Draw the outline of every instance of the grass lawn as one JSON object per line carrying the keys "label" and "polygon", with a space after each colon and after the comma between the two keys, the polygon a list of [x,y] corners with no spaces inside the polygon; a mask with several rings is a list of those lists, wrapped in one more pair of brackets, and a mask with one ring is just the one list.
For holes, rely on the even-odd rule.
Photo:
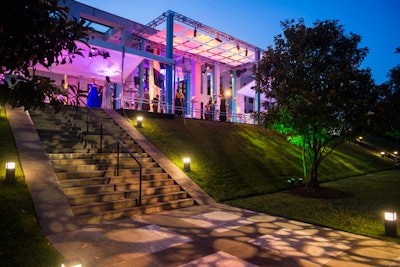
{"label": "grass lawn", "polygon": [[[227,204],[248,209],[301,221],[358,234],[400,243],[400,237],[394,238],[384,236],[385,231],[384,226],[384,210],[396,210],[399,214],[400,206],[400,170],[396,169],[338,180],[324,183],[323,187],[333,188],[344,192],[348,192],[350,196],[334,199],[325,199],[305,197],[293,194],[288,191],[241,199],[230,201]],[[400,233],[400,228],[398,224],[398,233]]]}
{"label": "grass lawn", "polygon": [[[320,180],[323,186],[337,189],[352,195],[348,197],[336,199],[319,199],[296,196],[285,192],[291,186],[286,182],[289,177],[301,177],[301,162],[299,148],[290,145],[283,136],[259,126],[194,120],[145,118],[143,125],[139,130],[179,167],[183,168],[183,157],[189,156],[191,160],[191,172],[186,173],[217,201],[248,209],[276,215],[373,237],[399,242],[399,238],[384,237],[383,211],[387,207],[400,211],[400,170],[394,168],[394,161],[380,157],[379,153],[370,152],[352,143],[343,144],[331,155],[324,160],[319,170]],[[387,172],[377,172],[387,170]]]}
{"label": "grass lawn", "polygon": [[[0,212],[1,216],[0,225],[0,266],[4,267],[43,266],[61,266],[62,258],[59,254],[43,235],[37,220],[31,197],[25,182],[23,174],[18,160],[18,156],[8,122],[5,116],[4,109],[0,109],[0,193]],[[4,183],[5,171],[5,162],[12,161],[16,162],[16,184],[12,185],[8,185]]]}
{"label": "grass lawn", "polygon": [[[302,177],[300,149],[290,144],[284,136],[273,131],[267,130],[261,126],[195,120],[146,118],[140,131],[177,165],[183,169],[183,157],[191,157],[191,172],[187,174],[200,185],[212,196],[218,201],[224,201],[280,191],[288,188],[287,179],[294,177]],[[387,169],[393,168],[393,161],[381,158],[379,154],[370,152],[352,143],[341,144],[337,150],[323,161],[319,171],[320,181],[330,181]]]}

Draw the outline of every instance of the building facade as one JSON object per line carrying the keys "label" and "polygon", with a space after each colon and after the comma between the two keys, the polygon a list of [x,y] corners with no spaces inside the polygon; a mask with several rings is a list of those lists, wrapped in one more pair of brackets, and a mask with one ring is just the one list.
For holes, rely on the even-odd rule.
{"label": "building facade", "polygon": [[[50,70],[37,66],[36,74],[50,77],[65,88],[72,84],[82,92],[87,91],[89,81],[95,79],[99,87],[108,75],[114,84],[114,108],[133,109],[171,114],[181,114],[185,117],[237,122],[251,123],[253,113],[263,111],[262,98],[254,89],[254,82],[252,68],[259,60],[262,52],[260,48],[173,11],[169,10],[145,25],[118,16],[72,0],[60,1],[60,3],[69,7],[71,17],[85,20],[94,30],[88,46],[79,41],[75,42],[84,52],[84,57],[76,56],[72,64],[54,66]],[[76,97],[76,92],[69,91],[67,101],[71,103]],[[153,110],[152,100],[157,96],[159,100],[158,110]]]}

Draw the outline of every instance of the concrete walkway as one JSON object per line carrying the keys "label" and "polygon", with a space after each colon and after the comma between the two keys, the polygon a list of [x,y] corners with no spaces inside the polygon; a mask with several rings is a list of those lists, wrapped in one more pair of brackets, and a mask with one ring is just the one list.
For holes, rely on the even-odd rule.
{"label": "concrete walkway", "polygon": [[[209,199],[205,193],[195,187],[194,195],[203,200],[201,205],[188,208],[154,214],[92,226],[82,227],[78,225],[64,196],[35,130],[27,114],[21,109],[7,109],[8,117],[16,142],[20,160],[28,187],[31,192],[38,218],[44,234],[66,260],[78,259],[86,266],[111,266],[115,267],[148,266],[224,266],[228,267],[243,266],[338,266],[375,266],[400,266],[400,245],[286,219],[219,204]],[[182,183],[189,187],[194,186],[182,178]],[[168,164],[160,153],[164,165]],[[175,171],[170,165],[169,170]]]}

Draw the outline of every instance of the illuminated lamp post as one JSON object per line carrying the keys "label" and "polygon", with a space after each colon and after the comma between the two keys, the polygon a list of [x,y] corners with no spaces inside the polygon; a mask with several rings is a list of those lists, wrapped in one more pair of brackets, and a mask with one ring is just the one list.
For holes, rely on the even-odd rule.
{"label": "illuminated lamp post", "polygon": [[184,166],[184,170],[187,172],[188,172],[192,171],[190,169],[190,158],[186,157],[183,159]]}
{"label": "illuminated lamp post", "polygon": [[6,162],[6,173],[5,182],[8,184],[14,184],[16,182],[15,177],[15,162]]}
{"label": "illuminated lamp post", "polygon": [[384,212],[385,224],[385,234],[386,236],[397,237],[397,216],[396,212],[389,211],[385,211],[387,212]]}
{"label": "illuminated lamp post", "polygon": [[61,265],[61,267],[83,267],[82,263],[81,262],[78,258],[73,258],[75,259],[65,260]]}
{"label": "illuminated lamp post", "polygon": [[142,116],[138,116],[137,119],[137,127],[140,128],[142,127],[143,117]]}

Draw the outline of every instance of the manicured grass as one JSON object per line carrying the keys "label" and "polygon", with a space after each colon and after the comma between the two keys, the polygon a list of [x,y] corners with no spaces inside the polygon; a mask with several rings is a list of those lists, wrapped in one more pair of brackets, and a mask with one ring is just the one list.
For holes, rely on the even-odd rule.
{"label": "manicured grass", "polygon": [[[182,159],[187,156],[191,158],[191,172],[187,174],[218,201],[224,201],[280,191],[288,188],[287,179],[294,177],[302,177],[301,161],[299,148],[289,144],[285,137],[273,131],[267,130],[261,126],[195,120],[146,118],[140,131],[177,165],[183,168]],[[319,173],[321,181],[335,180],[390,168],[394,165],[392,161],[382,158],[378,155],[361,148],[351,143],[347,143],[342,145],[322,163]]]}
{"label": "manicured grass", "polygon": [[[25,183],[24,177],[18,159],[18,155],[16,151],[13,138],[3,109],[0,113],[0,212],[1,216],[0,225],[0,266],[20,266],[61,266],[62,258],[43,235],[39,226],[28,189]],[[5,162],[12,161],[16,162],[16,184],[12,185],[8,185],[4,183],[5,173]]]}
{"label": "manicured grass", "polygon": [[[323,186],[351,193],[351,196],[335,199],[326,199],[308,198],[290,194],[287,192],[281,192],[243,199],[230,201],[228,204],[248,209],[301,221],[363,235],[396,242],[400,243],[400,238],[393,238],[384,236],[385,231],[384,226],[384,210],[395,211],[399,212],[400,204],[400,169],[395,170],[391,170],[324,183]],[[398,224],[398,233],[400,233],[400,228]]]}
{"label": "manicured grass", "polygon": [[400,209],[400,170],[394,168],[394,162],[380,157],[379,153],[370,152],[352,143],[342,144],[334,153],[324,160],[319,172],[322,185],[354,194],[353,196],[339,199],[318,199],[301,197],[281,192],[291,188],[286,179],[293,177],[301,177],[300,149],[289,144],[283,136],[259,126],[192,120],[175,119],[169,120],[164,119],[146,118],[140,131],[177,165],[183,169],[182,159],[186,156],[191,157],[191,171],[186,174],[218,201],[243,208],[276,215],[368,236],[399,242],[400,238],[384,237],[383,209],[392,207]]}

